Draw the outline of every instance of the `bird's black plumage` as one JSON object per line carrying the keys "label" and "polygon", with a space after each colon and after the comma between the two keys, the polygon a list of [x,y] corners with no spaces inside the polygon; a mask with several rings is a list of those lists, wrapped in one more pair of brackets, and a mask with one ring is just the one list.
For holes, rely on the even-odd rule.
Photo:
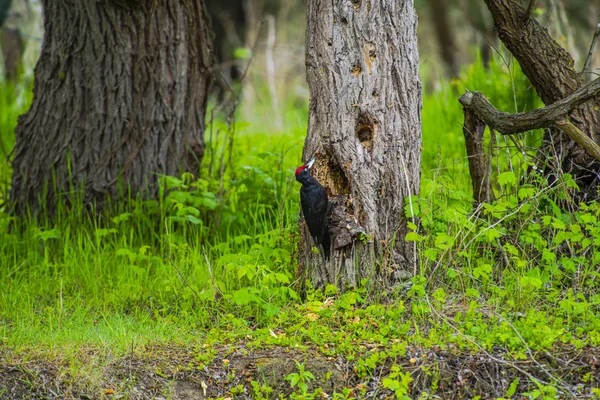
{"label": "bird's black plumage", "polygon": [[327,219],[328,207],[328,197],[325,189],[315,178],[311,176],[308,165],[297,168],[296,178],[302,185],[300,192],[300,197],[303,215],[308,227],[310,233],[317,247],[322,246],[325,258],[329,258],[331,244],[330,239]]}

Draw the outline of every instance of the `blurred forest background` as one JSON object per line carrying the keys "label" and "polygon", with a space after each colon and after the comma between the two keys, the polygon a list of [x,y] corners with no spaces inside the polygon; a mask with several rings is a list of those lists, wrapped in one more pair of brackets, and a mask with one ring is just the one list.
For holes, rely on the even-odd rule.
{"label": "blurred forest background", "polygon": [[[207,0],[206,5],[212,19],[217,54],[223,76],[217,87],[222,90],[225,84],[235,85],[246,71],[241,109],[245,118],[256,118],[262,121],[264,116],[275,116],[273,122],[281,126],[282,120],[280,116],[291,104],[300,109],[306,108],[308,97],[304,69],[304,52],[305,2],[288,0],[231,0],[219,1]],[[422,83],[428,93],[440,90],[445,79],[458,79],[460,70],[478,60],[486,66],[494,54],[504,54],[494,29],[491,17],[482,0],[415,0],[419,20],[418,32]],[[39,0],[1,0],[0,5],[0,22],[4,19],[1,42],[3,61],[0,65],[6,78],[15,79],[16,70],[21,70],[24,80],[32,79],[33,69],[40,50],[43,33],[42,7]],[[600,0],[544,0],[537,3],[536,15],[559,43],[569,51],[576,61],[575,69],[582,70],[594,32],[598,24]],[[589,74],[593,75],[600,65],[600,54],[596,52],[591,62]]]}

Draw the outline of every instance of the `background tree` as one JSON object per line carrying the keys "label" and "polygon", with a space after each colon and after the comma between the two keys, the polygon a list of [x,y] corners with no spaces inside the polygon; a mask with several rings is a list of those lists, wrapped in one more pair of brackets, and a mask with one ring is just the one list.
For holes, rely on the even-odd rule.
{"label": "background tree", "polygon": [[[543,102],[547,105],[557,102],[571,94],[584,84],[583,76],[575,69],[575,62],[572,56],[550,36],[548,32],[535,18],[535,1],[531,1],[527,9],[514,0],[484,0],[494,20],[495,27],[502,42],[518,61]],[[544,141],[539,150],[539,161],[548,174],[557,172],[571,173],[579,185],[581,199],[591,200],[598,197],[598,174],[600,164],[595,158],[556,127],[551,127],[547,131]],[[575,126],[596,143],[600,143],[600,120],[597,110],[599,98],[583,104],[573,110],[568,117]]]}
{"label": "background tree", "polygon": [[[4,78],[8,81],[17,82],[22,56],[24,49],[24,42],[19,31],[16,26],[12,26],[13,24],[8,23],[10,20],[11,9],[13,5],[13,0],[0,0],[0,46],[2,50],[2,57],[4,61]],[[20,19],[16,17],[12,19]],[[21,3],[22,7],[25,4]]]}
{"label": "background tree", "polygon": [[447,75],[451,78],[456,78],[459,74],[459,66],[458,55],[454,27],[449,19],[450,9],[448,0],[428,0],[430,11],[436,38],[438,44],[440,56],[444,63]]}
{"label": "background tree", "polygon": [[417,22],[413,1],[364,2],[360,1],[324,3],[317,0],[310,0],[307,5],[306,56],[307,78],[310,91],[309,122],[303,157],[306,162],[315,155],[319,156],[312,173],[327,189],[335,205],[331,213],[332,257],[324,264],[322,256],[311,251],[309,234],[305,226],[301,225],[303,240],[299,261],[315,286],[331,283],[342,287],[355,285],[363,278],[374,278],[377,283],[386,286],[416,266],[414,246],[404,241],[407,228],[404,198],[419,192],[421,131],[420,113],[421,105],[421,85],[418,77]]}
{"label": "background tree", "polygon": [[202,0],[160,1],[118,1],[79,0],[68,3],[61,1],[43,1],[45,34],[42,52],[35,71],[34,98],[30,110],[20,118],[16,130],[17,142],[15,147],[10,201],[17,214],[23,214],[30,206],[34,214],[47,207],[50,212],[55,202],[71,195],[71,190],[83,186],[85,203],[101,201],[108,196],[118,196],[120,183],[134,195],[154,196],[158,191],[158,174],[177,174],[183,171],[197,172],[204,150],[204,119],[208,94],[211,86],[213,61],[212,35]]}

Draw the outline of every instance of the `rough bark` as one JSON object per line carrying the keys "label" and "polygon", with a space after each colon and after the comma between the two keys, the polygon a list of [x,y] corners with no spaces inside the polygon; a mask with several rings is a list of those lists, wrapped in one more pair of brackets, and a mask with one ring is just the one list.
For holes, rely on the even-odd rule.
{"label": "rough bark", "polygon": [[407,223],[404,197],[419,193],[421,145],[421,87],[418,75],[418,56],[416,30],[417,20],[412,0],[326,2],[310,0],[307,7],[306,66],[310,93],[309,122],[303,157],[306,161],[315,155],[319,156],[312,173],[326,188],[334,205],[330,217],[330,231],[332,238],[332,255],[327,263],[311,250],[311,241],[306,227],[301,224],[303,239],[299,262],[315,287],[333,283],[341,288],[355,286],[365,277],[384,287],[412,273],[416,263],[414,243],[406,243]]}
{"label": "rough bark", "polygon": [[[569,53],[550,37],[546,29],[542,26],[530,15],[526,11],[520,3],[514,0],[484,0],[494,19],[495,26],[500,38],[509,51],[514,55],[544,103],[548,105],[566,97],[579,88],[583,82],[582,78],[574,68],[574,61]],[[597,198],[597,173],[600,166],[591,155],[557,128],[550,128],[540,149],[540,155],[554,164],[554,169],[573,174],[579,185],[582,195],[588,199]],[[597,104],[597,99],[579,106],[570,113],[569,118],[573,124],[597,144],[600,138],[600,119],[594,108]]]}
{"label": "rough bark", "polygon": [[158,174],[174,175],[184,171],[197,172],[204,149],[204,118],[213,64],[212,35],[202,0],[143,0],[139,1],[119,0],[106,1],[94,0],[44,0],[43,5],[45,34],[41,55],[35,70],[34,97],[30,110],[20,118],[16,131],[17,140],[13,165],[13,175],[10,199],[16,213],[21,215],[29,206],[34,214],[47,205],[50,212],[55,202],[69,199],[69,191],[83,187],[85,202],[102,202],[107,196],[118,197],[121,183],[132,195],[155,196],[158,191]]}

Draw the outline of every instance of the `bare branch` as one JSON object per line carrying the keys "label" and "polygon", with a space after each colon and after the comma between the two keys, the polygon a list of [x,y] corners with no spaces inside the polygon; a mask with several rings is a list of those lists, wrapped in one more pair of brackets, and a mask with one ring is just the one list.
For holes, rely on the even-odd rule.
{"label": "bare branch", "polygon": [[561,130],[566,134],[574,141],[584,148],[587,152],[593,156],[598,160],[600,160],[600,146],[594,142],[591,138],[587,136],[578,128],[573,124],[566,117],[558,120],[553,125]]}
{"label": "bare branch", "polygon": [[532,18],[535,10],[536,9],[538,0],[530,0],[526,13],[526,19],[528,20]]}
{"label": "bare branch", "polygon": [[600,24],[598,24],[592,40],[586,60],[583,68],[582,73],[586,73],[589,75],[585,75],[589,77],[590,75],[589,76],[590,71],[589,70],[592,58],[596,43],[600,34]]}
{"label": "bare branch", "polygon": [[485,123],[505,135],[520,133],[535,129],[546,128],[553,126],[557,121],[570,113],[573,109],[600,94],[600,77],[577,90],[567,97],[552,104],[546,107],[534,110],[529,112],[512,114],[497,110],[480,92],[468,92],[461,96],[459,100],[465,109],[474,111],[480,119]]}

